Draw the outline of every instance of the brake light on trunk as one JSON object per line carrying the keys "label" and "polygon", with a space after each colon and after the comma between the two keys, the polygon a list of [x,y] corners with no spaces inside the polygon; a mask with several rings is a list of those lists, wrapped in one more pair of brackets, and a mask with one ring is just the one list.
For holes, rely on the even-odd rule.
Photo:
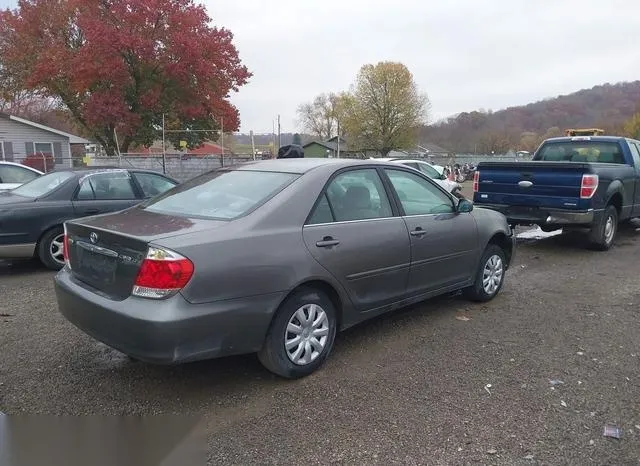
{"label": "brake light on trunk", "polygon": [[592,174],[584,174],[582,177],[580,192],[580,199],[589,199],[593,197],[597,189],[599,183],[599,179],[598,175]]}
{"label": "brake light on trunk", "polygon": [[190,260],[175,252],[167,249],[154,247],[149,247],[146,257],[143,261],[140,268],[133,288],[132,295],[145,298],[154,299],[162,299],[167,298],[176,294],[188,283],[192,276],[194,271],[194,265]]}
{"label": "brake light on trunk", "polygon": [[63,248],[63,256],[65,263],[70,269],[71,267],[69,255],[69,238],[67,230],[66,225],[64,225],[64,229]]}
{"label": "brake light on trunk", "polygon": [[474,173],[473,180],[473,191],[474,193],[479,191],[479,179],[480,173],[479,171],[475,171]]}

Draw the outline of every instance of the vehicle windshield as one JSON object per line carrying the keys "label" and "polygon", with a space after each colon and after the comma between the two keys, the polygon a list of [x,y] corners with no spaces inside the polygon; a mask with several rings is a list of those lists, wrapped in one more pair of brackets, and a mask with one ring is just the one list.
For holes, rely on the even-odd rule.
{"label": "vehicle windshield", "polygon": [[73,172],[63,172],[54,172],[43,175],[12,190],[11,192],[24,197],[33,198],[38,198],[47,195],[70,178],[74,176]]}
{"label": "vehicle windshield", "polygon": [[199,217],[226,220],[230,220],[243,216],[275,195],[300,175],[287,173],[235,170],[233,171],[219,171],[200,176],[177,187],[141,205],[141,208],[152,212],[187,217]]}
{"label": "vehicle windshield", "polygon": [[535,158],[535,160],[544,161],[585,162],[604,163],[625,164],[624,156],[619,144],[615,142],[602,142],[586,140],[547,142],[542,147]]}

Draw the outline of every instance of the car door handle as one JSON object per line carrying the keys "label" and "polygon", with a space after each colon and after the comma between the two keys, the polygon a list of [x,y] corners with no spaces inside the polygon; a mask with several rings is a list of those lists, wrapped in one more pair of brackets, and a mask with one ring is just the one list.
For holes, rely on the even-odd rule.
{"label": "car door handle", "polygon": [[316,242],[316,246],[319,247],[330,247],[338,245],[340,242],[332,237],[330,236],[326,236],[320,241]]}
{"label": "car door handle", "polygon": [[422,227],[417,227],[416,229],[410,232],[410,235],[418,237],[421,237],[426,234],[426,231],[421,228]]}
{"label": "car door handle", "polygon": [[87,209],[83,212],[86,214],[94,214],[99,213],[99,209],[95,209],[96,208],[92,209]]}

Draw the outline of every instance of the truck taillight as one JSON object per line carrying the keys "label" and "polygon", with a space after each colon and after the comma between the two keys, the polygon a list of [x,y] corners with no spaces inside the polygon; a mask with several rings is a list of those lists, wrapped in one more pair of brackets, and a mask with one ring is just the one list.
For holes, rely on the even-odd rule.
{"label": "truck taillight", "polygon": [[473,180],[473,191],[474,193],[479,191],[479,181],[480,173],[479,171],[475,171],[474,173]]}
{"label": "truck taillight", "polygon": [[143,261],[140,268],[133,288],[132,295],[145,298],[154,299],[162,299],[167,298],[176,294],[188,283],[192,276],[194,271],[194,265],[190,260],[173,251],[166,249],[154,247],[149,247],[146,258]]}
{"label": "truck taillight", "polygon": [[582,177],[580,192],[580,199],[589,199],[593,197],[597,189],[599,183],[599,179],[598,175],[592,174],[584,174]]}

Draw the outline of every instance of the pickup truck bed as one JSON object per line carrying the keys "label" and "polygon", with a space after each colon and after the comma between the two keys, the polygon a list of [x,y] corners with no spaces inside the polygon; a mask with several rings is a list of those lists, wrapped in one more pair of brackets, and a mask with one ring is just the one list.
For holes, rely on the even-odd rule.
{"label": "pickup truck bed", "polygon": [[[503,212],[511,225],[538,225],[544,230],[549,231],[561,228],[579,228],[589,230],[592,243],[600,249],[608,249],[612,241],[611,224],[640,215],[640,142],[623,138],[604,137],[591,137],[556,138],[545,141],[536,152],[532,161],[524,162],[483,162],[479,164],[474,179],[474,201],[477,205]],[[615,218],[611,219],[613,209]]]}

